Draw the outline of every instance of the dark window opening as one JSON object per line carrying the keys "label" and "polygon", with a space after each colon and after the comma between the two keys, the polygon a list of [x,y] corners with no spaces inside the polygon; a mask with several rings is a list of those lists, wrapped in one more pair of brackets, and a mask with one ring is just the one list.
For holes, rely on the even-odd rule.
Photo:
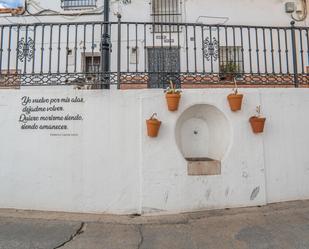
{"label": "dark window opening", "polygon": [[100,69],[100,56],[93,56],[95,57],[90,56],[89,57],[85,57],[85,71],[88,75],[88,73],[93,74],[99,73]]}

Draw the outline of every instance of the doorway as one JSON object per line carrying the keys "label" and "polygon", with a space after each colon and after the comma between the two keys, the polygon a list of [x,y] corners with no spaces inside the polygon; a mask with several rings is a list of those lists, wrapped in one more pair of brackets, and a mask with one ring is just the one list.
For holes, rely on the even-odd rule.
{"label": "doorway", "polygon": [[168,88],[171,79],[174,84],[175,83],[178,88],[180,88],[180,52],[179,48],[171,47],[156,47],[147,49],[148,55],[148,65],[149,79],[148,88]]}

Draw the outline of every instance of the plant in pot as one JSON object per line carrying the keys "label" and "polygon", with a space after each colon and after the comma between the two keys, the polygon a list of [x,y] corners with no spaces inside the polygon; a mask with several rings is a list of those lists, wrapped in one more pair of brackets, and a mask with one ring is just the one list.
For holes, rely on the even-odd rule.
{"label": "plant in pot", "polygon": [[220,66],[220,70],[221,76],[220,78],[223,80],[229,81],[233,81],[238,71],[238,68],[235,62],[231,61],[230,61],[225,64]]}
{"label": "plant in pot", "polygon": [[170,85],[165,91],[165,96],[167,101],[168,109],[168,110],[173,112],[178,110],[179,104],[181,97],[181,90],[177,89],[175,84],[171,81],[170,80]]}
{"label": "plant in pot", "polygon": [[234,77],[234,82],[235,86],[233,90],[233,93],[229,94],[227,97],[231,110],[234,112],[241,110],[243,98],[243,94],[239,94],[238,92],[238,88],[236,79]]}
{"label": "plant in pot", "polygon": [[261,106],[257,106],[256,109],[256,115],[251,117],[249,120],[250,123],[253,131],[255,133],[263,133],[266,120],[266,118],[261,116]]}
{"label": "plant in pot", "polygon": [[156,119],[157,115],[155,112],[150,118],[151,119],[146,120],[147,129],[147,133],[149,137],[157,137],[159,132],[159,130],[161,126],[161,120],[160,122],[157,118]]}

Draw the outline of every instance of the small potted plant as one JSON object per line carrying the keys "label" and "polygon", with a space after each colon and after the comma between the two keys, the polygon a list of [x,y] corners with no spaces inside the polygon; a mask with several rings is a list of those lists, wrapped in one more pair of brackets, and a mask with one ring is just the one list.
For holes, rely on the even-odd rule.
{"label": "small potted plant", "polygon": [[181,90],[177,89],[176,88],[176,84],[175,84],[171,81],[170,80],[170,85],[165,91],[166,101],[167,99],[168,110],[173,112],[178,110],[179,103],[181,98]]}
{"label": "small potted plant", "polygon": [[220,72],[221,76],[220,79],[228,81],[233,81],[238,71],[238,68],[235,62],[231,61],[230,61],[225,64],[226,65],[221,65],[220,68]]}
{"label": "small potted plant", "polygon": [[229,94],[227,97],[231,110],[234,112],[241,110],[243,98],[243,94],[239,94],[238,92],[238,88],[237,83],[235,77],[234,80],[235,88],[233,89],[233,93]]}
{"label": "small potted plant", "polygon": [[266,118],[261,116],[261,106],[257,106],[256,109],[256,115],[251,117],[249,120],[250,123],[253,131],[255,133],[261,133],[265,130],[264,129]]}
{"label": "small potted plant", "polygon": [[160,122],[157,118],[156,119],[157,115],[155,112],[150,118],[151,119],[146,120],[147,130],[148,136],[151,137],[157,137],[158,135],[161,124],[161,120]]}

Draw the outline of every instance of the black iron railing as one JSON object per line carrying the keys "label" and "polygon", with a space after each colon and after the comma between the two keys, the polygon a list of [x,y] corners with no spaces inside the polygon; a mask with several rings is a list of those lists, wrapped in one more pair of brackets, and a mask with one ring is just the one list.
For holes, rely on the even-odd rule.
{"label": "black iron railing", "polygon": [[[309,83],[309,36],[307,27],[295,27],[293,23],[290,27],[271,27],[231,25],[208,25],[193,23],[187,23],[121,22],[120,17],[118,22],[105,23],[101,22],[77,23],[46,23],[11,25],[0,25],[0,85],[67,85],[94,86],[116,84],[120,87],[124,85],[140,84],[152,88],[165,87],[171,79],[179,85],[204,84],[229,84],[235,76],[239,84],[280,84],[297,86]],[[108,25],[111,47],[110,56],[111,62],[109,70],[102,71],[102,37],[104,25]]]}

